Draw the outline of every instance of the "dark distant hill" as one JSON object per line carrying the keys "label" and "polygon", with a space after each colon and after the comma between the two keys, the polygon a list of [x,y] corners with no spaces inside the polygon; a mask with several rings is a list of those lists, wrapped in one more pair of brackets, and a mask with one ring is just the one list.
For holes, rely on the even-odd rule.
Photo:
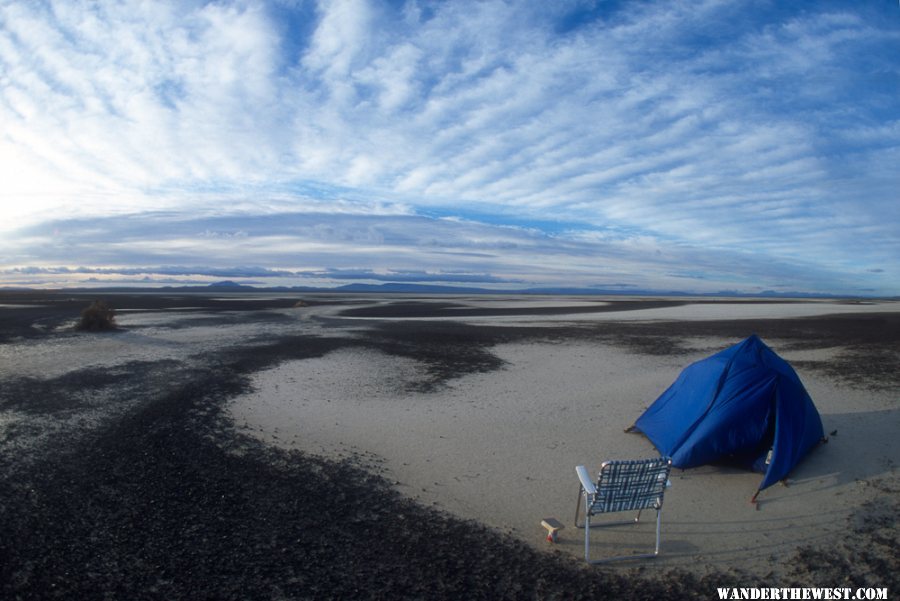
{"label": "dark distant hill", "polygon": [[254,289],[254,287],[240,284],[230,280],[223,281],[211,284],[207,287],[222,288],[235,288]]}
{"label": "dark distant hill", "polygon": [[429,293],[452,294],[489,294],[506,293],[506,291],[501,291],[472,287],[465,287],[419,284],[397,283],[387,283],[374,285],[357,283],[334,287],[331,291],[355,293],[370,293],[374,292],[385,293]]}

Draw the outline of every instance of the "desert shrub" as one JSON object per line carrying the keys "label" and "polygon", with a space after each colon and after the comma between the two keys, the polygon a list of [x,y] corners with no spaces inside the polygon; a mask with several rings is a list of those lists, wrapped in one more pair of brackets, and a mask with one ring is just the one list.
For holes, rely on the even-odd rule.
{"label": "desert shrub", "polygon": [[76,329],[87,331],[102,331],[116,329],[115,316],[115,312],[104,300],[95,301],[81,312],[81,319]]}

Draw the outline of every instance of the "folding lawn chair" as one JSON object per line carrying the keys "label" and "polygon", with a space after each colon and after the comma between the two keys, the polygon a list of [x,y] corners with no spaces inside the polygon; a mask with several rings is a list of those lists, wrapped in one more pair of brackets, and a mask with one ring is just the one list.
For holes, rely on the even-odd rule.
{"label": "folding lawn chair", "polygon": [[[594,564],[618,560],[654,557],[659,554],[660,540],[660,522],[665,488],[670,485],[668,480],[671,467],[671,459],[666,456],[652,459],[607,461],[602,464],[596,484],[591,481],[588,471],[584,466],[576,466],[576,472],[580,481],[579,497],[575,518],[575,526],[585,530],[585,561]],[[657,512],[656,535],[656,545],[653,553],[613,557],[596,560],[590,560],[590,543],[591,517],[600,514],[624,511],[639,511],[634,521],[598,524],[593,527],[627,524],[639,522],[641,510],[654,508]],[[578,522],[583,497],[586,517],[581,526]]]}

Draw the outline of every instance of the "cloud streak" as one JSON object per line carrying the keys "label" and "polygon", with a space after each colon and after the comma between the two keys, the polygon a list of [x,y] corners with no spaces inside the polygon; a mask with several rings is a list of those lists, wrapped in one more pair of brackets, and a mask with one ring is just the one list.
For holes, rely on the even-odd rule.
{"label": "cloud streak", "polygon": [[163,265],[256,265],[297,274],[380,274],[489,274],[495,281],[592,285],[616,280],[648,288],[690,290],[799,288],[812,292],[900,294],[900,208],[896,165],[900,155],[900,74],[894,58],[900,51],[900,11],[837,2],[797,8],[720,1],[610,4],[562,2],[541,8],[527,2],[380,3],[351,0],[317,4],[195,3],[108,4],[22,3],[0,7],[0,175],[3,179],[3,269],[73,264],[96,268]]}

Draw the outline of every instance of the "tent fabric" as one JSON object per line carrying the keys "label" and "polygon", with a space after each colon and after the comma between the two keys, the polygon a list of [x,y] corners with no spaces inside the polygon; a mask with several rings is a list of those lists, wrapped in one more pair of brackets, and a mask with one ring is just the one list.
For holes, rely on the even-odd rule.
{"label": "tent fabric", "polygon": [[635,429],[643,432],[663,455],[670,456],[675,467],[688,468],[717,461],[728,460],[765,474],[759,489],[764,489],[784,478],[791,470],[824,435],[821,419],[811,399],[793,368],[755,335],[743,341],[685,368],[676,380],[644,413],[635,423]]}

